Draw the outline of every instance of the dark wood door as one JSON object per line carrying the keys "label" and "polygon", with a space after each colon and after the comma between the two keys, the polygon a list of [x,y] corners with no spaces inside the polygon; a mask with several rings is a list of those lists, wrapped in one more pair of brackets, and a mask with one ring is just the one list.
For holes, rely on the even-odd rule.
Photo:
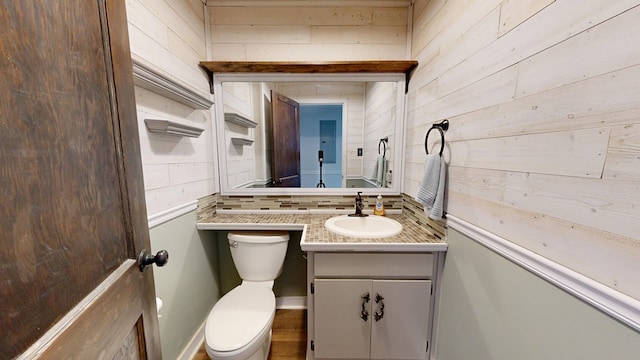
{"label": "dark wood door", "polygon": [[26,1],[0,0],[0,182],[0,358],[91,359],[161,358],[152,271],[141,272],[136,263],[137,254],[149,245],[130,54],[124,0],[36,0]]}
{"label": "dark wood door", "polygon": [[274,186],[281,187],[300,187],[301,182],[300,173],[300,151],[299,128],[299,104],[295,101],[273,90],[271,92],[271,98],[273,129],[273,149],[271,163],[272,167],[272,181]]}

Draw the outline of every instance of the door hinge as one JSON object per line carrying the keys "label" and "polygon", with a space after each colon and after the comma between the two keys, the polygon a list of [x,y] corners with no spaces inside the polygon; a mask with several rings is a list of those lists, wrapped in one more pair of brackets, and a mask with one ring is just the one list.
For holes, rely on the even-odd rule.
{"label": "door hinge", "polygon": [[314,294],[315,291],[314,284],[312,281],[310,284],[310,293],[313,294]]}
{"label": "door hinge", "polygon": [[311,340],[310,347],[313,352],[315,349],[315,345],[313,340]]}
{"label": "door hinge", "polygon": [[424,350],[428,352],[429,348],[429,343],[427,340],[426,346],[426,350]]}
{"label": "door hinge", "polygon": [[430,287],[431,289],[431,295],[433,295],[433,285],[432,283]]}

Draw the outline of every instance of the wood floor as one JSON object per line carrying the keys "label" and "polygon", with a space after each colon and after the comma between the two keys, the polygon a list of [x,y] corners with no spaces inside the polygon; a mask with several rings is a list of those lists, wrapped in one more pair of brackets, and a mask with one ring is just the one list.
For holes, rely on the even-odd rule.
{"label": "wood floor", "polygon": [[[294,310],[278,309],[276,312],[272,329],[272,339],[269,360],[304,360],[306,351],[306,310]],[[204,344],[192,360],[209,360]]]}

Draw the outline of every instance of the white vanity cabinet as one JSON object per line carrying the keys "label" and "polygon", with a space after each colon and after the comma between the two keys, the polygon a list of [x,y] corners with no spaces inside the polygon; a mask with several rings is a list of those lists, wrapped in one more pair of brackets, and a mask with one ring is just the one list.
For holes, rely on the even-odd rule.
{"label": "white vanity cabinet", "polygon": [[434,276],[438,257],[432,253],[360,253],[317,252],[308,254],[308,278],[309,286],[308,309],[308,359],[427,359],[432,323],[434,300]]}

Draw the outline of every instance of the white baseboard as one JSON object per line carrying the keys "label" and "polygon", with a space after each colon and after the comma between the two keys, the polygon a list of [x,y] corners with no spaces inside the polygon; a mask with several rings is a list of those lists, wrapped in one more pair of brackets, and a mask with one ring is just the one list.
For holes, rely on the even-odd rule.
{"label": "white baseboard", "polygon": [[307,309],[306,300],[306,296],[285,296],[283,297],[276,297],[276,309]]}
{"label": "white baseboard", "polygon": [[513,262],[571,294],[636,330],[640,332],[640,301],[611,288],[535,253],[527,249],[454,216],[447,214],[447,226],[460,232],[498,254]]}
{"label": "white baseboard", "polygon": [[172,220],[191,211],[196,210],[197,206],[197,200],[196,200],[174,207],[158,213],[153,214],[148,216],[148,223],[149,229],[153,228],[159,225]]}
{"label": "white baseboard", "polygon": [[177,360],[189,360],[193,359],[204,343],[205,338],[205,334],[206,318],[205,320],[185,348],[178,358]]}

